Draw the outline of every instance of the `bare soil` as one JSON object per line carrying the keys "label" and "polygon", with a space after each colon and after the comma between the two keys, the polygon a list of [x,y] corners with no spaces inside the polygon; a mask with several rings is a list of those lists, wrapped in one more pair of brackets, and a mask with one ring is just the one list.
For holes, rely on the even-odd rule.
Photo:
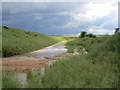
{"label": "bare soil", "polygon": [[39,61],[37,57],[37,59],[36,58],[33,59],[36,59],[37,60],[31,60],[27,59],[29,60],[25,59],[25,60],[22,58],[3,58],[2,61],[2,69],[5,70],[12,70],[18,72],[25,72],[29,70],[34,70],[38,69],[43,68],[49,64],[51,62],[55,62],[53,61],[60,60],[62,58],[66,58],[67,56],[76,55],[73,53],[66,53],[61,55],[53,57],[48,57],[40,58],[40,59]]}

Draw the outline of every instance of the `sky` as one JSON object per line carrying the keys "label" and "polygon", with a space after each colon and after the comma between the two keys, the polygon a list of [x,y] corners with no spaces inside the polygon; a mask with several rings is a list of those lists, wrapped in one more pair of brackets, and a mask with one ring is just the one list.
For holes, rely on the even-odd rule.
{"label": "sky", "polygon": [[101,34],[113,34],[114,32],[115,27],[118,27],[118,4],[119,3],[111,1],[113,2],[2,2],[2,25],[5,26],[17,28],[30,31],[37,32],[49,35],[57,35],[74,34],[78,34],[82,31],[87,31],[88,33]]}

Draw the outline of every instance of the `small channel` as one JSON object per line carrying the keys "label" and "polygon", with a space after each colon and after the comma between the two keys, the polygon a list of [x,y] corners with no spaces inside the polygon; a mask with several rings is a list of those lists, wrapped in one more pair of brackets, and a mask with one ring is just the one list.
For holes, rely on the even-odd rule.
{"label": "small channel", "polygon": [[66,41],[61,41],[63,42],[60,42],[51,46],[45,48],[35,51],[32,52],[27,54],[28,55],[33,55],[35,57],[53,57],[67,52],[67,48],[66,50],[64,43],[65,45]]}

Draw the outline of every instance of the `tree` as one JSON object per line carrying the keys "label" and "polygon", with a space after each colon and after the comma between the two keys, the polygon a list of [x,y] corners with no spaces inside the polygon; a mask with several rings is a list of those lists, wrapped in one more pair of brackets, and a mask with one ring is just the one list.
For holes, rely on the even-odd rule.
{"label": "tree", "polygon": [[93,38],[96,38],[96,35],[93,35]]}
{"label": "tree", "polygon": [[95,36],[91,33],[87,36],[91,37]]}
{"label": "tree", "polygon": [[82,31],[80,35],[80,39],[81,38],[85,37],[87,33],[84,31]]}
{"label": "tree", "polygon": [[95,35],[91,33],[90,34],[86,34],[86,37],[95,38],[96,38],[96,35]]}
{"label": "tree", "polygon": [[115,28],[115,35],[118,31],[119,33],[119,28]]}
{"label": "tree", "polygon": [[6,26],[2,26],[7,29],[9,28]]}

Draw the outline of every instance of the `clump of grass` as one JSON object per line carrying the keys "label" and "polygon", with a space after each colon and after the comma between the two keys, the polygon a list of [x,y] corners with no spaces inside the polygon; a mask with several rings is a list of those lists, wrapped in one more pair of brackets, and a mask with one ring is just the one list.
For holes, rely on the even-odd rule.
{"label": "clump of grass", "polygon": [[30,69],[27,73],[27,79],[29,79],[33,78],[33,73]]}
{"label": "clump of grass", "polygon": [[15,78],[15,77],[17,74],[11,71],[4,71],[2,74],[2,88],[18,88],[22,87],[21,84],[18,79]]}
{"label": "clump of grass", "polygon": [[26,88],[42,88],[41,78],[40,73],[40,71],[38,70],[34,71],[30,70],[29,72],[28,70],[27,77],[29,77],[27,80],[27,84]]}
{"label": "clump of grass", "polygon": [[2,77],[2,88],[41,88],[42,87],[41,80],[40,71],[39,70],[35,70],[35,71],[30,70],[26,73],[27,83],[28,84],[23,83],[26,85],[23,85],[22,81],[19,79],[23,79],[18,77],[19,73],[15,73],[14,71],[4,71]]}

